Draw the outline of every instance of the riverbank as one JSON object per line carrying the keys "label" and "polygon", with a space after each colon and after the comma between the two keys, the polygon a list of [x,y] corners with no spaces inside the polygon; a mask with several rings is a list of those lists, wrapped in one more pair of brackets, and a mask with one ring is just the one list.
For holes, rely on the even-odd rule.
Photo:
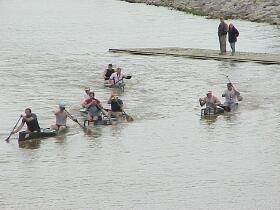
{"label": "riverbank", "polygon": [[182,11],[196,15],[205,16],[208,18],[217,18],[221,16],[231,19],[238,19],[247,20],[255,22],[266,22],[273,25],[280,25],[280,1],[276,0],[234,0],[230,1],[224,0],[199,0],[201,1],[193,0],[121,0],[126,2],[135,3],[143,3],[151,5],[169,7],[177,10]]}

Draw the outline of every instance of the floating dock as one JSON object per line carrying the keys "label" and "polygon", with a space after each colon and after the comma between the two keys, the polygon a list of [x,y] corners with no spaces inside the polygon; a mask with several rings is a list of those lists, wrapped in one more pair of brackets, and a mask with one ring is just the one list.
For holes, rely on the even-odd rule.
{"label": "floating dock", "polygon": [[109,52],[120,53],[126,53],[140,55],[156,55],[167,56],[186,57],[195,59],[212,60],[224,60],[238,62],[254,62],[264,64],[280,64],[280,55],[278,54],[257,53],[245,52],[238,52],[233,56],[231,56],[229,51],[226,55],[219,55],[219,51],[215,50],[203,49],[181,48],[177,48],[140,48],[118,49],[109,49]]}

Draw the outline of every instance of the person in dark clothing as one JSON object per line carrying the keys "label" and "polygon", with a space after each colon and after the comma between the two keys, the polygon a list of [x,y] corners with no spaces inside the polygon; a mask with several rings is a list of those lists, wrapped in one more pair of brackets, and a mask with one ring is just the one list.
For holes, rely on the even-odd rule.
{"label": "person in dark clothing", "polygon": [[30,108],[26,108],[28,109],[25,109],[25,114],[27,115],[23,116],[23,119],[21,125],[12,132],[12,133],[16,133],[22,129],[25,123],[27,126],[27,132],[40,132],[40,127],[38,123],[36,114],[34,114],[32,113]]}
{"label": "person in dark clothing", "polygon": [[109,64],[107,69],[104,71],[103,76],[105,83],[109,83],[109,80],[110,76],[116,71],[112,68],[114,66],[111,64]]}
{"label": "person in dark clothing", "polygon": [[220,46],[220,54],[226,54],[226,40],[228,29],[228,25],[224,22],[224,18],[222,16],[220,19],[220,23],[218,29],[218,34]]}
{"label": "person in dark clothing", "polygon": [[232,23],[230,24],[229,25],[228,38],[230,45],[230,46],[232,50],[231,55],[233,56],[235,53],[235,43],[237,42],[237,38],[239,35],[239,31],[235,28],[233,24]]}
{"label": "person in dark clothing", "polygon": [[109,115],[112,116],[121,116],[123,113],[123,101],[121,99],[120,100],[116,94],[112,94],[108,100],[108,104],[112,105],[111,106],[111,111],[109,111]]}

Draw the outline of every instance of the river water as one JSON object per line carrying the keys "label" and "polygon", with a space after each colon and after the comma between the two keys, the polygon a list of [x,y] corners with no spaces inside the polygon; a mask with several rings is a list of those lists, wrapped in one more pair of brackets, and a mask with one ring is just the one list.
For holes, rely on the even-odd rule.
{"label": "river water", "polygon": [[[218,21],[157,7],[111,0],[0,0],[0,99],[0,112],[1,116],[0,137],[4,140],[24,109],[29,106],[38,116],[41,127],[47,127],[55,121],[52,112],[60,102],[67,103],[68,110],[81,121],[85,118],[79,114],[79,104],[82,100],[84,86],[90,86],[105,106],[111,90],[104,88],[100,74],[109,62],[122,67],[124,72],[131,73],[134,77],[127,82],[127,88],[121,96],[126,105],[126,111],[133,116],[135,122],[91,128],[91,132],[85,132],[77,125],[69,121],[70,131],[64,135],[26,144],[22,149],[17,142],[17,135],[12,136],[10,143],[0,142],[0,209],[7,209],[276,209],[280,209],[280,113],[280,103],[278,99],[280,74],[278,65],[263,65],[252,63],[237,63],[170,57],[125,55],[108,53],[108,48],[165,47],[170,46],[217,49],[218,44],[216,32]],[[237,44],[237,50],[259,52],[280,53],[280,29],[273,26],[242,21],[233,21],[240,31],[240,38]],[[198,98],[204,96],[207,90],[212,90],[214,94],[220,97],[227,83],[226,74],[241,92],[244,99],[235,113],[227,114],[214,119],[201,119]]]}

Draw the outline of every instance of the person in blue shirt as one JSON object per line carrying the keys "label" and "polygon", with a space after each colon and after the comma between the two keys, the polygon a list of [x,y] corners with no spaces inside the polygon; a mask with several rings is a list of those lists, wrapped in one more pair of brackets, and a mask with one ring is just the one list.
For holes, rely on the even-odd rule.
{"label": "person in blue shirt", "polygon": [[112,94],[108,100],[108,104],[112,105],[111,106],[111,110],[109,111],[109,115],[112,116],[118,116],[116,117],[123,115],[123,101],[121,99],[120,100],[116,94]]}

